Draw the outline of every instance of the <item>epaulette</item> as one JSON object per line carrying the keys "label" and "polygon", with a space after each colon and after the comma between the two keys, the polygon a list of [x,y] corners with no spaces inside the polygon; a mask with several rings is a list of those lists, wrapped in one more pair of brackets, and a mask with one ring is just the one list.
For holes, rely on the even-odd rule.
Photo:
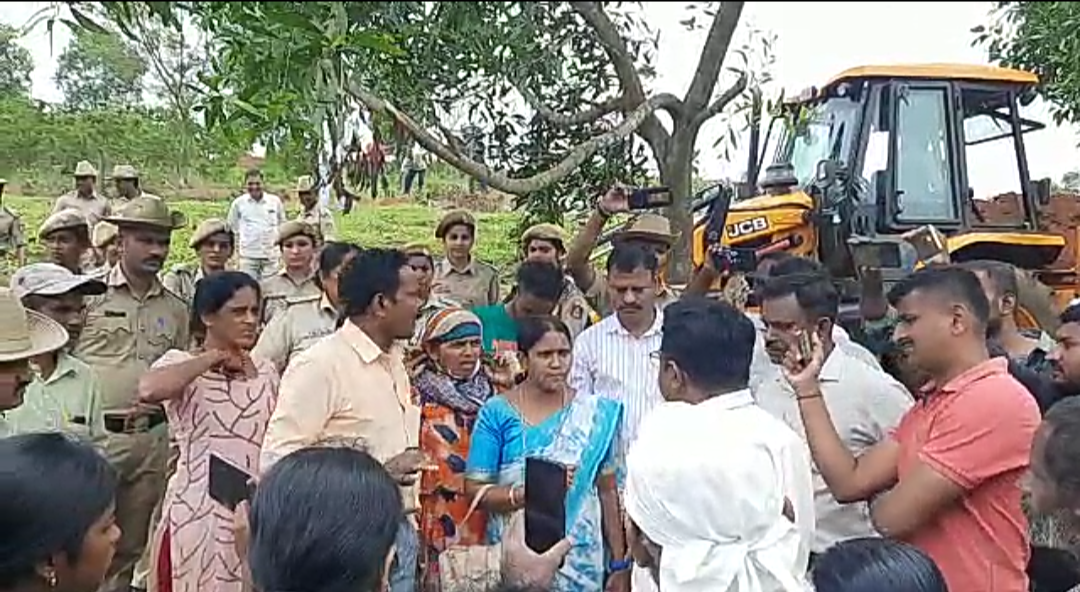
{"label": "epaulette", "polygon": [[319,300],[322,298],[322,294],[315,294],[313,295],[294,296],[285,298],[286,304],[290,306],[292,305],[310,302],[314,302]]}

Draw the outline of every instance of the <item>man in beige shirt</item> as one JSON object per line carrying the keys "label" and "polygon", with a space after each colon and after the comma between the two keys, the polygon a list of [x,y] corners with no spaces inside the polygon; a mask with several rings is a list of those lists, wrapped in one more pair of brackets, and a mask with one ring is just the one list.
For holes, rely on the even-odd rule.
{"label": "man in beige shirt", "polygon": [[73,208],[82,212],[91,228],[97,224],[102,218],[111,214],[108,200],[96,191],[98,172],[89,161],[84,160],[77,163],[74,171],[75,189],[57,198],[53,206],[52,213],[55,214],[69,208]]}
{"label": "man in beige shirt", "polygon": [[[339,282],[347,319],[341,327],[292,359],[282,378],[278,402],[267,428],[262,447],[260,472],[265,472],[273,463],[289,453],[327,439],[354,439],[383,464],[401,485],[405,508],[410,515],[418,505],[413,487],[424,459],[418,448],[420,411],[411,401],[411,390],[400,341],[411,338],[421,299],[419,277],[401,251],[375,248],[359,252]],[[397,567],[391,575],[391,592],[414,592],[416,575],[417,535],[413,521],[404,519],[397,543]]]}
{"label": "man in beige shirt", "polygon": [[101,382],[103,421],[107,435],[104,444],[106,455],[121,476],[116,498],[117,519],[123,533],[109,574],[116,577],[106,588],[126,590],[148,539],[153,513],[163,493],[168,453],[168,430],[164,413],[160,408],[145,408],[137,404],[137,382],[153,362],[170,349],[186,349],[189,344],[189,317],[186,303],[161,285],[158,275],[168,255],[172,231],[183,226],[185,219],[181,213],[169,210],[164,200],[152,197],[136,197],[120,207],[116,215],[104,219],[117,226],[121,260],[102,277],[108,288],[103,295],[86,298],[85,326],[73,349],[74,355],[91,366]]}

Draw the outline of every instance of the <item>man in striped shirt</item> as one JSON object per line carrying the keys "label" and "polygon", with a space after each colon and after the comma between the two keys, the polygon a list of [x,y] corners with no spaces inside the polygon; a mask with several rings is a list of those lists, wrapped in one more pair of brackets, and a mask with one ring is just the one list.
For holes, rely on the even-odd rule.
{"label": "man in striped shirt", "polygon": [[609,255],[606,266],[606,281],[609,301],[615,312],[581,333],[575,343],[570,383],[579,396],[600,395],[619,401],[625,407],[620,437],[620,453],[624,453],[635,438],[641,421],[652,408],[663,400],[658,387],[658,360],[655,354],[660,348],[663,313],[656,300],[661,288],[659,278],[659,263],[655,252],[645,247],[628,243],[619,243]]}

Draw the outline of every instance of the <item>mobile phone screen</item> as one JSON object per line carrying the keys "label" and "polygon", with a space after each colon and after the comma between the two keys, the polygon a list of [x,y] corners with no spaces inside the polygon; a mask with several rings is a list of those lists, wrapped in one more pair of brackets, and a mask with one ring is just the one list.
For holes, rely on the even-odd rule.
{"label": "mobile phone screen", "polygon": [[525,502],[525,525],[526,543],[530,549],[537,553],[544,553],[565,537],[565,499],[567,491],[567,468],[559,463],[539,458],[527,457],[526,461],[525,484],[526,497]]}
{"label": "mobile phone screen", "polygon": [[242,501],[249,500],[251,493],[251,484],[252,476],[216,455],[211,453],[209,463],[209,494],[212,499],[232,510]]}
{"label": "mobile phone screen", "polygon": [[673,199],[669,188],[665,187],[650,187],[644,188],[633,189],[628,198],[628,206],[630,210],[642,210],[662,207],[666,207],[672,204]]}

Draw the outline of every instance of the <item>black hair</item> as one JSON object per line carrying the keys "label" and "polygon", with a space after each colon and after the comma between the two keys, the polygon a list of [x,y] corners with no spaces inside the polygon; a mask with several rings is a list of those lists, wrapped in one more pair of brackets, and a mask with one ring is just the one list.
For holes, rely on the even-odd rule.
{"label": "black hair", "polygon": [[986,276],[994,287],[997,296],[1011,295],[1016,296],[1019,290],[1016,268],[1010,264],[1005,262],[992,260],[973,260],[960,263],[957,266],[975,273],[980,273]]}
{"label": "black hair", "polygon": [[948,592],[948,588],[941,572],[934,562],[920,550],[908,544],[886,538],[862,537],[837,543],[818,557],[810,575],[816,592]]}
{"label": "black hair", "polygon": [[706,390],[745,388],[749,384],[750,367],[757,335],[752,321],[744,314],[726,302],[700,297],[685,297],[664,309],[660,352],[666,358],[676,363],[699,388]]}
{"label": "black hair", "polygon": [[314,447],[302,449],[287,455],[269,469],[258,485],[251,504],[248,561],[255,589],[270,591],[350,592],[373,592],[379,589],[386,563],[404,516],[400,490],[385,468],[367,452],[347,447]]}
{"label": "black hair", "polygon": [[108,510],[115,500],[117,476],[107,460],[91,445],[58,433],[21,434],[0,440],[0,518],[0,589],[13,589],[38,577],[36,568],[56,554],[63,552],[72,563],[77,561],[89,530]]}
{"label": "black hair", "polygon": [[245,181],[257,179],[261,181],[263,179],[263,175],[261,170],[257,168],[250,168],[245,173]]}
{"label": "black hair", "polygon": [[[757,289],[760,301],[778,299],[793,296],[800,307],[811,320],[826,318],[834,322],[838,315],[840,298],[837,290],[827,275],[812,272],[810,273],[792,273],[781,275],[771,274],[758,285]],[[785,265],[786,261],[776,266]]]}
{"label": "black hair", "polygon": [[899,281],[888,291],[887,298],[890,304],[895,308],[902,299],[917,291],[934,293],[951,299],[966,306],[980,324],[984,327],[988,324],[990,316],[990,304],[975,273],[955,265],[932,265],[916,271]]}
{"label": "black hair", "polygon": [[1061,324],[1076,323],[1080,323],[1080,304],[1073,304],[1066,307],[1064,311],[1060,315],[1059,320]]}
{"label": "black hair", "polygon": [[518,320],[517,351],[526,354],[548,333],[555,332],[563,334],[571,345],[573,342],[572,335],[565,323],[557,317],[551,316],[529,316]]}
{"label": "black hair", "polygon": [[1080,505],[1080,397],[1067,397],[1052,405],[1044,418],[1044,424],[1049,431],[1043,449],[1043,463],[1048,477],[1056,489],[1067,498],[1070,503]]}
{"label": "black hair", "polygon": [[255,291],[257,302],[261,302],[262,294],[259,282],[246,273],[232,270],[224,270],[211,273],[198,280],[195,284],[195,292],[191,303],[190,326],[191,334],[197,339],[204,337],[206,328],[201,317],[219,312],[239,291],[245,288],[250,288]]}
{"label": "black hair", "polygon": [[401,250],[382,248],[362,249],[355,257],[339,279],[339,297],[344,305],[344,317],[353,317],[365,314],[379,293],[392,300],[397,294],[401,285],[401,269],[408,267],[408,258]]}
{"label": "black hair", "polygon": [[605,268],[608,273],[613,271],[625,273],[631,273],[639,269],[645,269],[653,275],[657,274],[659,270],[659,259],[656,254],[655,250],[641,244],[632,242],[620,242],[614,245],[607,259]]}
{"label": "black hair", "polygon": [[517,288],[520,293],[525,293],[545,301],[556,302],[560,299],[565,283],[563,271],[556,265],[551,263],[538,261],[525,261],[519,266],[516,274]]}
{"label": "black hair", "polygon": [[322,286],[323,288],[321,279],[328,276],[342,265],[350,255],[358,254],[361,250],[360,247],[352,243],[329,241],[323,245],[318,257],[318,262],[319,272],[315,279],[321,290]]}

